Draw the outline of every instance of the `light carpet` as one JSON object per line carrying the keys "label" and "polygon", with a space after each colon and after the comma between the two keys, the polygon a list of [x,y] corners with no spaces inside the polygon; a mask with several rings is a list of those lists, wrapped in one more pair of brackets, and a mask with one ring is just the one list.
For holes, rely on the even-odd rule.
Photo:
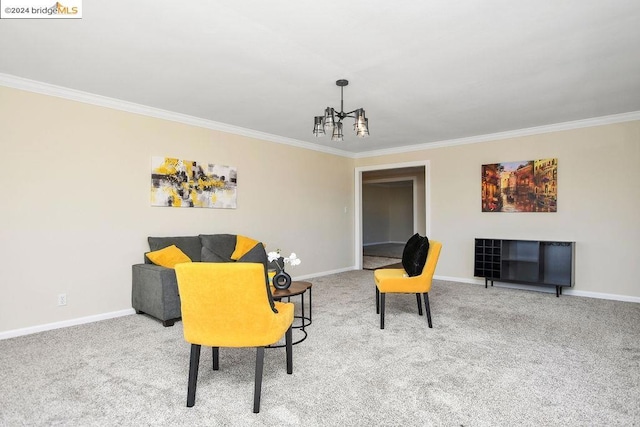
{"label": "light carpet", "polygon": [[211,351],[203,349],[195,407],[185,408],[190,345],[183,341],[181,321],[169,329],[145,315],[135,315],[0,341],[0,426],[68,425],[73,426],[137,425],[188,426],[364,426],[627,426],[640,425],[640,304],[550,294],[495,287],[436,281],[430,295],[434,329],[428,329],[425,316],[418,316],[415,295],[387,295],[386,330],[380,330],[371,271],[359,270],[313,279],[313,324],[307,327],[308,339],[294,347],[294,374],[286,375],[284,348],[266,350],[261,413],[251,413],[255,357],[255,349],[220,349],[220,371],[211,371]]}

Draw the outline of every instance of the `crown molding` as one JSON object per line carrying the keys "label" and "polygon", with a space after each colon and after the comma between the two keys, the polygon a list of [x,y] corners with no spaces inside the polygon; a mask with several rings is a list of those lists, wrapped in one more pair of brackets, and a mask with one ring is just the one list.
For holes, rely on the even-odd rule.
{"label": "crown molding", "polygon": [[389,149],[374,150],[355,154],[354,158],[364,158],[432,149],[446,147],[493,141],[560,131],[569,130],[640,120],[640,111],[630,112],[554,124],[495,133],[462,138],[418,144]]}
{"label": "crown molding", "polygon": [[77,90],[5,74],[0,73],[0,85],[12,88],[99,106],[127,112],[204,128],[291,146],[312,150],[345,157],[353,157],[352,153],[346,151],[285,137],[227,124],[169,111]]}
{"label": "crown molding", "polygon": [[446,147],[478,143],[539,134],[640,120],[640,111],[617,114],[535,127],[455,139],[430,142],[400,147],[355,153],[250,129],[160,109],[112,98],[15,76],[7,74],[0,73],[0,85],[12,88],[75,101],[132,113],[223,132],[325,153],[350,158],[366,158]]}

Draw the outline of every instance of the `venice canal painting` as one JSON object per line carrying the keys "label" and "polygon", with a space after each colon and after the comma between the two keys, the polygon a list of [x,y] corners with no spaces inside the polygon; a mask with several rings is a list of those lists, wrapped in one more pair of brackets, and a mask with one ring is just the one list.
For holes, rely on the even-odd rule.
{"label": "venice canal painting", "polygon": [[510,162],[482,165],[482,212],[557,212],[557,158]]}

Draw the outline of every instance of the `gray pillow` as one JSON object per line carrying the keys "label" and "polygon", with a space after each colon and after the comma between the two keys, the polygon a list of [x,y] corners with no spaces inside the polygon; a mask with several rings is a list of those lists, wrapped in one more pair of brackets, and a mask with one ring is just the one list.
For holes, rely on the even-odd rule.
{"label": "gray pillow", "polygon": [[204,262],[211,262],[215,263],[224,262],[229,262],[234,261],[230,258],[222,256],[206,247],[202,246],[201,261]]}
{"label": "gray pillow", "polygon": [[[201,257],[201,262],[236,262],[230,258],[235,250],[237,240],[237,236],[232,234],[215,234],[211,235],[198,235],[202,244]],[[263,264],[265,272],[265,281],[269,302],[272,310],[277,313],[268,280],[267,267],[268,259],[263,243],[259,243],[237,261],[239,262],[250,262]]]}
{"label": "gray pillow", "polygon": [[248,252],[240,258],[239,257],[238,262],[249,262],[260,263],[264,265],[265,271],[267,270],[268,258],[263,243],[258,243]]}
{"label": "gray pillow", "polygon": [[[205,262],[228,262],[235,249],[236,243],[236,235],[230,234],[215,234],[211,235],[198,235],[202,246],[202,256],[206,256],[210,259],[201,259]],[[207,251],[204,250],[206,247]]]}

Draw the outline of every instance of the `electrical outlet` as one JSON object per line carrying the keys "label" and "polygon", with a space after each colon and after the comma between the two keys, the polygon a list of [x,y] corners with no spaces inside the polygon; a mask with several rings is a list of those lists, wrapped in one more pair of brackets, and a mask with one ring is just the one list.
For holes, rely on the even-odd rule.
{"label": "electrical outlet", "polygon": [[67,303],[67,298],[66,294],[59,294],[58,297],[58,306],[65,306]]}

